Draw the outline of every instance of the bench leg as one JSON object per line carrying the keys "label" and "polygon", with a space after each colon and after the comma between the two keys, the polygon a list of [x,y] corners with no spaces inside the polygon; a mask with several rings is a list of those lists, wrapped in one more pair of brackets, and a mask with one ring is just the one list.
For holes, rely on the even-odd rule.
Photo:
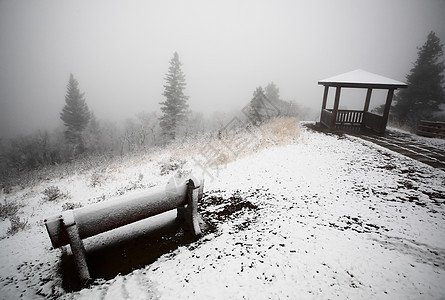
{"label": "bench leg", "polygon": [[183,207],[177,207],[177,220],[185,220],[192,232],[196,236],[200,236],[201,232],[199,224],[199,218],[197,210],[198,199],[201,193],[202,195],[202,188],[195,188],[194,182],[190,180],[188,185],[187,192],[187,206]]}
{"label": "bench leg", "polygon": [[69,242],[73,254],[74,262],[76,266],[78,273],[80,282],[84,285],[91,281],[91,279],[86,259],[86,254],[84,246],[82,241],[79,235],[78,229],[75,222],[73,213],[72,211],[68,211],[63,214],[63,222],[69,238]]}

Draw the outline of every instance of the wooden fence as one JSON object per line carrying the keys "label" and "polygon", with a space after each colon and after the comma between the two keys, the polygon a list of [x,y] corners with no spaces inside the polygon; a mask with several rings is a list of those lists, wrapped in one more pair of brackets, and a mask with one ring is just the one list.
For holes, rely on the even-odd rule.
{"label": "wooden fence", "polygon": [[417,135],[429,137],[440,138],[445,138],[445,122],[432,121],[420,120],[418,126]]}

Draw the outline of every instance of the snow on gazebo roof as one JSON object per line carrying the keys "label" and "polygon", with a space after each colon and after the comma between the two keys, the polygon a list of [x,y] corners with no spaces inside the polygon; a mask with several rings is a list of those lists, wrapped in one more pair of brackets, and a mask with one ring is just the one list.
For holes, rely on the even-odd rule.
{"label": "snow on gazebo roof", "polygon": [[333,86],[363,88],[381,88],[385,89],[398,88],[406,88],[408,84],[402,82],[372,73],[359,69],[356,70],[318,81],[319,85],[329,86]]}

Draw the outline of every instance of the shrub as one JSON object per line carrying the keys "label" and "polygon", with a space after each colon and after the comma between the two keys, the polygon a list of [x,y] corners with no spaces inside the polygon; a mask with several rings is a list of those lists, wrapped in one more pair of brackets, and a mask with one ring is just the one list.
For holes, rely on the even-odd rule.
{"label": "shrub", "polygon": [[66,194],[61,192],[61,190],[56,186],[50,186],[43,191],[43,200],[46,201],[55,201],[62,198],[66,198],[69,196]]}
{"label": "shrub", "polygon": [[8,202],[5,200],[4,204],[1,204],[0,202],[0,219],[3,220],[7,218],[15,215],[18,211],[20,206],[17,204],[16,203]]}
{"label": "shrub", "polygon": [[7,231],[7,235],[13,235],[22,230],[25,230],[28,226],[28,219],[21,220],[19,216],[15,215],[11,216],[9,218],[11,224]]}
{"label": "shrub", "polygon": [[90,186],[93,187],[100,186],[101,184],[102,179],[102,175],[100,173],[96,172],[95,172],[91,175]]}
{"label": "shrub", "polygon": [[170,173],[171,171],[175,171],[181,169],[183,169],[182,168],[186,162],[185,160],[178,160],[171,157],[170,157],[168,161],[160,163],[160,175],[166,175]]}
{"label": "shrub", "polygon": [[73,210],[71,209],[79,208],[83,206],[80,202],[76,203],[72,202],[67,202],[63,204],[62,205],[62,211]]}
{"label": "shrub", "polygon": [[192,170],[190,169],[185,169],[187,170],[181,169],[180,169],[176,172],[175,176],[179,178],[184,178],[189,176],[192,172]]}

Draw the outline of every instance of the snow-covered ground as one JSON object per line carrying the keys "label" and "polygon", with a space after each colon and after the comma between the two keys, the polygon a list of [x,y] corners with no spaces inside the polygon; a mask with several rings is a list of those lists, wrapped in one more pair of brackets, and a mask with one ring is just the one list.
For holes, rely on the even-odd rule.
{"label": "snow-covered ground", "polygon": [[[159,175],[159,161],[166,158],[168,154],[135,163],[124,168],[116,164],[100,171],[83,172],[62,178],[52,179],[2,195],[2,201],[21,203],[18,217],[28,218],[29,228],[14,235],[7,235],[9,220],[0,222],[0,299],[37,298],[88,299],[391,299],[445,299],[445,172],[433,168],[355,137],[328,135],[301,128],[298,140],[293,144],[268,148],[205,172],[205,194],[200,204],[203,219],[217,227],[196,242],[182,246],[162,256],[152,264],[106,281],[102,280],[76,293],[62,290],[62,279],[59,271],[61,250],[52,248],[42,220],[61,211],[66,202],[88,204],[146,188],[165,184],[171,174]],[[56,202],[42,201],[43,191],[50,186],[57,186],[66,196]],[[190,160],[182,167],[193,169],[197,173],[203,172]],[[230,205],[236,202],[237,210],[230,211]]]}

